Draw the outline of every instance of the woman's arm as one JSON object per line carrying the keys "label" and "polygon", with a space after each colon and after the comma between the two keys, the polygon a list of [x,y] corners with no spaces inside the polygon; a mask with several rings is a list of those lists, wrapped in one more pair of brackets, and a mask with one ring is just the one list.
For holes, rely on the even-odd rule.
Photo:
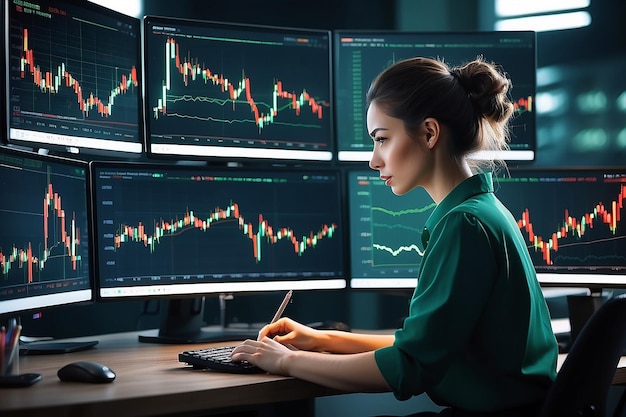
{"label": "woman's arm", "polygon": [[259,333],[257,341],[265,337],[269,337],[282,344],[302,350],[336,353],[358,353],[370,351],[393,344],[394,338],[393,334],[366,334],[333,330],[316,330],[301,324],[288,318],[283,318],[275,322],[263,327]]}
{"label": "woman's arm", "polygon": [[314,352],[299,350],[293,350],[278,342],[264,336],[261,340],[247,340],[233,351],[233,360],[246,360],[273,374],[292,376],[322,385],[350,392],[387,392],[391,390],[377,367],[373,351],[353,354],[335,354]]}
{"label": "woman's arm", "polygon": [[330,331],[320,331],[321,335],[317,338],[319,345],[313,350],[322,352],[339,353],[346,354],[368,352],[393,344],[394,338],[393,334],[371,334],[347,332],[332,330]]}

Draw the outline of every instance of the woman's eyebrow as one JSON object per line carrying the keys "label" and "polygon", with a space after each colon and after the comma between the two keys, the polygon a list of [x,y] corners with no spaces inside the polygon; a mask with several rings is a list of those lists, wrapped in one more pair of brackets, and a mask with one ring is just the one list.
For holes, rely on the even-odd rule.
{"label": "woman's eyebrow", "polygon": [[379,131],[384,130],[389,130],[385,128],[375,128],[369,133],[370,137],[375,137],[375,136]]}

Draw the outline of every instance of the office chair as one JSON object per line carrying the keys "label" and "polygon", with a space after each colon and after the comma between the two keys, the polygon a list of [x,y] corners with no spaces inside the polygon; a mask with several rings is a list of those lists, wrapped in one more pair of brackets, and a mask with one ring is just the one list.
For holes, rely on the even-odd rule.
{"label": "office chair", "polygon": [[546,398],[538,417],[605,417],[608,392],[618,363],[626,345],[626,293],[609,299],[591,316],[576,338]]}

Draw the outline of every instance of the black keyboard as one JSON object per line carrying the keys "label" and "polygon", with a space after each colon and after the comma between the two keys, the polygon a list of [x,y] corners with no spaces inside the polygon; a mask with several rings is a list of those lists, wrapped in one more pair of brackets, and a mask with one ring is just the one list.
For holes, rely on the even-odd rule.
{"label": "black keyboard", "polygon": [[231,346],[212,347],[192,350],[189,350],[179,353],[179,361],[191,365],[195,368],[210,369],[224,372],[235,373],[260,373],[264,372],[262,369],[246,361],[233,361],[231,357],[231,353],[236,346]]}

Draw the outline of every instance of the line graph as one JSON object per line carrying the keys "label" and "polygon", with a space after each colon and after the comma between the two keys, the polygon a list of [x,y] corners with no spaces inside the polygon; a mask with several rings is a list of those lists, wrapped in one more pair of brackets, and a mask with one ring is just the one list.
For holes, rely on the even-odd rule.
{"label": "line graph", "polygon": [[416,279],[424,252],[420,238],[425,222],[436,205],[423,189],[417,189],[404,196],[395,196],[375,174],[362,171],[354,171],[349,174],[349,195],[351,256],[353,277],[372,277],[407,278]]}
{"label": "line graph", "polygon": [[408,246],[404,245],[399,246],[396,250],[393,249],[384,245],[374,243],[373,246],[374,249],[384,251],[389,253],[393,256],[397,256],[404,252],[415,252],[421,257],[423,257],[424,253],[417,244],[412,244]]}
{"label": "line graph", "polygon": [[[386,198],[382,195],[388,189],[375,189],[372,195],[374,204],[371,208],[372,226],[373,267],[394,265],[398,266],[403,265],[419,266],[425,250],[421,246],[420,236],[423,225],[435,206],[433,202],[428,202],[420,189],[414,191],[409,198],[405,198],[400,204]],[[398,206],[407,207],[414,204],[420,205],[416,208],[397,208]],[[383,203],[387,206],[396,209],[392,209],[376,206]]]}

